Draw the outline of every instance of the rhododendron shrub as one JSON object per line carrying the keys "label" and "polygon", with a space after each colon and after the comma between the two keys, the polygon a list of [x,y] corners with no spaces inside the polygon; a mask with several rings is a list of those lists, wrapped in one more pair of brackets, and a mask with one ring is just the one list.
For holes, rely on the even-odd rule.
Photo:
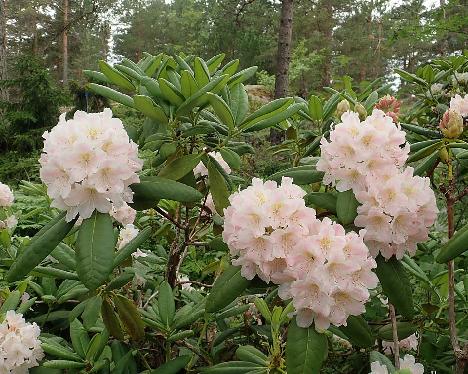
{"label": "rhododendron shrub", "polygon": [[[395,70],[408,84],[411,100],[377,81],[358,84],[343,76],[343,90],[325,86],[320,96],[279,98],[255,109],[250,107],[245,83],[255,74],[256,66],[239,70],[239,60],[225,62],[222,54],[207,60],[193,56],[143,55],[141,61],[99,62],[99,72],[84,71],[91,80],[86,89],[113,101],[102,113],[77,112],[69,119],[62,114],[57,125],[44,133],[44,148],[39,161],[41,183],[21,182],[15,192],[0,182],[0,338],[0,372],[25,372],[36,364],[38,372],[147,372],[312,374],[346,372],[416,374],[433,371],[462,374],[468,362],[466,304],[468,286],[466,248],[468,229],[464,206],[467,194],[466,87],[461,80],[468,64],[465,56],[434,61],[412,73]],[[285,130],[285,141],[266,150],[258,142],[270,128]],[[260,170],[257,160],[260,151],[273,164]],[[124,118],[131,112],[131,124]]]}

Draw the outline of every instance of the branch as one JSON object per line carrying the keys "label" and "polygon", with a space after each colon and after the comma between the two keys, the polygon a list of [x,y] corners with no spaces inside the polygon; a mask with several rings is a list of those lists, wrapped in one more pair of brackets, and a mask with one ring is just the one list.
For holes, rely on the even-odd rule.
{"label": "branch", "polygon": [[395,365],[396,369],[399,370],[400,368],[399,343],[397,329],[397,324],[395,310],[394,305],[390,303],[388,304],[389,308],[389,312],[392,325],[393,345],[393,349]]}
{"label": "branch", "polygon": [[177,227],[180,229],[185,229],[185,227],[178,222],[171,216],[169,214],[159,207],[154,207],[155,211],[175,225]]}

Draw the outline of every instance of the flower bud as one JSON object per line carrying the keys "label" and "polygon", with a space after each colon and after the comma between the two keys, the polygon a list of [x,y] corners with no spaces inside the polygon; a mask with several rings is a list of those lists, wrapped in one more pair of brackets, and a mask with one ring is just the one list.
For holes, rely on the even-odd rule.
{"label": "flower bud", "polygon": [[365,120],[367,116],[367,111],[364,106],[360,103],[356,103],[356,104],[354,107],[354,111],[357,112],[361,121]]}
{"label": "flower bud", "polygon": [[441,131],[446,138],[455,139],[459,137],[463,132],[463,118],[460,113],[454,110],[448,109],[444,114],[440,122],[439,127]]}
{"label": "flower bud", "polygon": [[335,116],[340,119],[342,115],[346,112],[350,110],[350,106],[349,102],[345,99],[342,99],[337,105],[335,113]]}
{"label": "flower bud", "polygon": [[439,157],[442,162],[447,163],[448,163],[449,159],[449,156],[448,151],[446,147],[444,147],[439,150]]}
{"label": "flower bud", "polygon": [[393,119],[394,123],[397,123],[400,110],[401,102],[398,100],[393,96],[389,95],[386,95],[383,97],[376,103],[375,108],[376,109],[382,110],[384,112]]}

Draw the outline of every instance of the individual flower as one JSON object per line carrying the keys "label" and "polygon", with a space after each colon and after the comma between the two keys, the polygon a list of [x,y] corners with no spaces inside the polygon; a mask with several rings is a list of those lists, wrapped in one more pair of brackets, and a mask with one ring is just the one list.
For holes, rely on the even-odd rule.
{"label": "individual flower", "polygon": [[400,369],[405,369],[409,370],[412,374],[424,374],[424,366],[420,363],[416,363],[415,361],[415,357],[411,355],[407,354],[406,354],[403,359],[401,358],[399,359],[400,363]]}
{"label": "individual flower", "polygon": [[13,204],[14,198],[14,196],[10,188],[6,185],[0,182],[0,207],[9,207]]}
{"label": "individual flower", "polygon": [[120,231],[117,243],[117,249],[121,249],[137,236],[139,231],[133,224],[126,224]]}
{"label": "individual flower", "polygon": [[109,213],[113,207],[118,210],[124,203],[131,202],[133,193],[128,186],[139,181],[138,173],[142,168],[143,162],[138,157],[138,147],[129,138],[120,119],[112,117],[111,109],[106,108],[103,112],[95,113],[76,112],[73,119],[65,120],[65,113],[60,116],[59,123],[50,132],[46,131],[43,136],[44,140],[44,149],[39,161],[41,165],[40,174],[41,179],[47,186],[48,195],[52,198],[52,206],[68,211],[66,218],[69,222],[78,215],[84,219],[89,218],[95,209],[103,213]]}
{"label": "individual flower", "polygon": [[346,325],[347,318],[351,315],[358,315],[364,312],[364,304],[369,298],[369,290],[377,285],[377,277],[372,271],[376,264],[363,241],[364,230],[358,234],[352,232],[346,233],[343,227],[327,218],[321,221],[316,218],[314,209],[305,206],[303,197],[305,193],[301,188],[293,184],[291,178],[283,177],[281,184],[271,181],[264,182],[259,179],[253,179],[251,186],[230,196],[231,205],[224,211],[224,224],[223,239],[228,245],[233,259],[232,264],[241,266],[241,275],[250,280],[256,275],[265,281],[280,284],[279,296],[285,300],[292,299],[297,315],[296,319],[299,326],[306,327],[314,323],[317,330],[325,330],[331,323],[337,326]]}
{"label": "individual flower", "polygon": [[449,108],[459,113],[460,115],[465,117],[468,116],[468,94],[467,94],[463,97],[457,94],[451,99]]}
{"label": "individual flower", "polygon": [[387,367],[383,364],[380,363],[376,361],[371,363],[371,372],[368,374],[389,374],[388,371]]}
{"label": "individual flower", "polygon": [[[231,169],[227,163],[223,158],[220,152],[215,152],[213,151],[208,153],[208,155],[215,159],[224,170],[227,174],[230,174],[232,170]],[[208,174],[208,170],[206,166],[200,161],[198,165],[193,169],[195,176],[207,176]]]}
{"label": "individual flower", "polygon": [[[413,334],[408,337],[399,341],[399,348],[403,350],[412,350],[416,351],[418,347],[419,342],[417,334]],[[389,354],[391,354],[393,350],[394,344],[393,342],[382,341],[382,346],[384,349],[384,353]]]}
{"label": "individual flower", "polygon": [[130,207],[127,203],[123,203],[119,208],[113,207],[110,213],[111,216],[117,221],[123,225],[133,224],[135,220],[136,216],[136,210]]}
{"label": "individual flower", "polygon": [[39,339],[40,329],[36,323],[29,323],[25,321],[21,314],[17,314],[15,311],[11,310],[6,313],[4,322],[0,326],[0,369],[2,373],[27,373],[31,367],[39,366],[39,362],[44,357],[44,353],[41,347],[41,343]]}
{"label": "individual flower", "polygon": [[0,221],[0,229],[12,229],[16,226],[18,222],[17,218],[13,215],[11,215],[6,218],[7,219],[1,220]]}
{"label": "individual flower", "polygon": [[376,109],[382,110],[386,115],[392,118],[395,123],[398,123],[398,118],[400,111],[401,102],[398,100],[393,96],[389,95],[386,95],[383,97],[376,103],[375,108]]}

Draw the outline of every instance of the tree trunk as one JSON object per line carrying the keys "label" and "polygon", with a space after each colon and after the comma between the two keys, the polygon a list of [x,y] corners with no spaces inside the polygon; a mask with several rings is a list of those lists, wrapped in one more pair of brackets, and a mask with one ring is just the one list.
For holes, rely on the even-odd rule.
{"label": "tree trunk", "polygon": [[[6,0],[0,0],[0,81],[2,82],[7,79],[7,64],[6,45],[7,41],[6,20]],[[2,85],[0,88],[0,101],[8,101],[8,92],[7,88]]]}
{"label": "tree trunk", "polygon": [[321,11],[323,12],[322,19],[322,25],[321,25],[324,41],[324,46],[322,47],[324,51],[324,60],[322,69],[322,87],[330,86],[331,82],[332,74],[332,54],[333,46],[332,47],[333,40],[333,28],[335,24],[333,18],[333,5],[330,0],[326,0],[321,2]]}
{"label": "tree trunk", "polygon": [[[289,82],[288,77],[288,73],[291,56],[292,33],[293,19],[293,0],[282,0],[282,6],[278,39],[277,62],[275,86],[275,98],[285,97],[288,93]],[[283,132],[272,128],[270,131],[270,142],[273,144],[280,144],[283,138]]]}
{"label": "tree trunk", "polygon": [[69,4],[69,0],[63,0],[63,22],[62,45],[62,69],[63,67],[62,76],[62,82],[64,86],[68,86],[68,22]]}

